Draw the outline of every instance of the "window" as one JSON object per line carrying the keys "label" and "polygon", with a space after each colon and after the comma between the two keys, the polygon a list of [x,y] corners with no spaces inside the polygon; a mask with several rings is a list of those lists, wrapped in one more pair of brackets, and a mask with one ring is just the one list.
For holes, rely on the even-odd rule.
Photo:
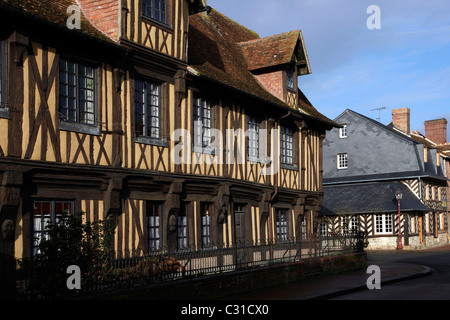
{"label": "window", "polygon": [[52,224],[57,223],[63,214],[69,214],[74,212],[74,202],[70,201],[34,201],[33,206],[33,256],[40,253],[39,247],[41,240],[46,239],[48,235],[47,228]]}
{"label": "window", "polygon": [[359,216],[352,216],[349,222],[349,231],[351,232],[355,232],[359,230],[358,217]]}
{"label": "window", "polygon": [[0,41],[0,108],[4,108],[6,104],[6,94],[7,88],[6,84],[7,76],[7,48],[6,41]]}
{"label": "window", "polygon": [[288,70],[287,72],[286,70],[287,80],[287,88],[291,90],[295,90],[294,77],[294,71],[292,70]]}
{"label": "window", "polygon": [[142,3],[142,14],[145,16],[163,23],[168,25],[168,19],[167,15],[168,11],[167,0],[143,0]]}
{"label": "window", "polygon": [[187,217],[186,212],[182,212],[178,215],[177,232],[177,248],[178,250],[182,249],[186,249],[188,246],[188,230]]}
{"label": "window", "polygon": [[205,148],[211,144],[211,106],[209,101],[204,100],[200,98],[194,98],[194,120],[195,142],[195,146],[201,147]]}
{"label": "window", "polygon": [[95,86],[96,80],[95,69],[92,67],[62,59],[60,61],[60,95],[59,97],[60,103],[59,107],[61,120],[67,122],[90,125],[96,125],[96,93]]}
{"label": "window", "polygon": [[142,136],[157,139],[161,139],[161,86],[160,84],[144,81],[135,81],[135,124],[136,136]]}
{"label": "window", "polygon": [[302,234],[301,238],[304,240],[306,240],[308,237],[307,224],[307,220],[305,216],[303,216],[301,220],[301,234]]}
{"label": "window", "polygon": [[323,237],[327,237],[328,235],[328,224],[323,222],[319,224],[319,228],[320,236]]}
{"label": "window", "polygon": [[281,126],[281,164],[293,165],[294,164],[294,160],[293,155],[294,157],[293,146],[294,148],[293,141],[293,133],[292,129],[285,127]]}
{"label": "window", "polygon": [[276,211],[276,236],[278,241],[284,241],[288,239],[288,223],[287,210],[281,210],[281,209]]}
{"label": "window", "polygon": [[392,234],[393,232],[392,215],[390,214],[378,214],[376,215],[375,226],[375,233],[378,234]]}
{"label": "window", "polygon": [[343,127],[339,129],[339,137],[342,138],[346,138],[348,137],[347,126],[348,125],[343,125]]}
{"label": "window", "polygon": [[248,159],[255,162],[258,161],[259,157],[259,143],[260,139],[259,134],[259,120],[253,117],[249,116],[247,117],[248,121],[247,120],[248,128]]}
{"label": "window", "polygon": [[208,247],[212,245],[211,218],[213,209],[213,205],[209,204],[201,204],[201,243],[202,247]]}
{"label": "window", "polygon": [[158,203],[151,202],[147,202],[146,214],[147,236],[147,243],[149,251],[157,251],[161,249],[161,233],[160,235],[161,227],[160,221],[161,217],[162,205]]}
{"label": "window", "polygon": [[337,157],[337,163],[338,169],[347,169],[348,167],[348,154],[344,153],[346,154],[338,154]]}
{"label": "window", "polygon": [[417,230],[416,226],[417,218],[416,216],[410,216],[409,227],[410,225],[410,233],[413,234],[418,232],[415,230]]}

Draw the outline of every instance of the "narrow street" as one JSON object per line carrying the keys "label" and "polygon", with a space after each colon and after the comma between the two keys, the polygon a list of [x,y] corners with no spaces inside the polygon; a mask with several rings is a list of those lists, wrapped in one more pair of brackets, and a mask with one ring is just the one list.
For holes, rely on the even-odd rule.
{"label": "narrow street", "polygon": [[[336,300],[450,300],[450,244],[443,247],[420,251],[398,251],[368,252],[367,266],[378,265],[382,268],[381,285],[381,290],[369,290],[366,285],[371,274],[366,273],[366,270],[350,271],[332,275],[308,278],[303,281],[275,288],[269,288],[260,291],[232,297],[239,300],[274,300],[283,301],[319,299]],[[426,268],[427,272],[421,272]]]}
{"label": "narrow street", "polygon": [[376,265],[378,261],[415,264],[431,267],[432,273],[427,276],[382,286],[380,290],[366,290],[353,293],[334,298],[334,300],[450,300],[450,247],[447,246],[442,249],[429,250],[426,252],[418,251],[416,252],[406,251],[399,253],[395,252],[389,253],[372,253],[368,254],[368,265]]}

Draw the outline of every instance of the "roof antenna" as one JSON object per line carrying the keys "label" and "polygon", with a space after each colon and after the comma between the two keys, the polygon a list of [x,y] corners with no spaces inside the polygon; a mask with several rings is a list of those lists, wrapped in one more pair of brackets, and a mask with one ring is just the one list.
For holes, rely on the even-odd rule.
{"label": "roof antenna", "polygon": [[379,117],[377,119],[379,122],[381,119],[381,110],[387,109],[385,108],[387,107],[382,107],[380,108],[373,109],[370,111],[378,111],[379,113]]}

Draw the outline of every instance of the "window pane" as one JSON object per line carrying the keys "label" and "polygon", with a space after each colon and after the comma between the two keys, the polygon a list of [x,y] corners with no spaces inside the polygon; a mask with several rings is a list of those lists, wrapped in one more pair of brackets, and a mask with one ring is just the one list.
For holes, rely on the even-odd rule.
{"label": "window pane", "polygon": [[155,83],[139,81],[136,81],[135,88],[135,107],[136,117],[140,120],[136,124],[136,134],[158,139],[161,138],[160,125],[160,121],[161,105],[160,101],[161,97],[161,86]]}

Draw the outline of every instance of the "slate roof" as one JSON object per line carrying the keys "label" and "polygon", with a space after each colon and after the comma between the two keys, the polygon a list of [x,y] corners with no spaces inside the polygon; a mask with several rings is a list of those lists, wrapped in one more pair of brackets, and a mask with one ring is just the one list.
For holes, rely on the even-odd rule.
{"label": "slate roof", "polygon": [[330,216],[330,215],[353,214],[378,213],[393,213],[397,212],[397,201],[395,198],[395,192],[400,189],[404,195],[401,201],[401,212],[420,211],[430,211],[413,193],[407,186],[400,182],[374,182],[372,183],[363,183],[344,185],[328,186],[324,186],[324,196],[320,214]]}
{"label": "slate roof", "polygon": [[[68,7],[72,5],[78,5],[76,1],[72,0],[0,0],[0,10],[4,9],[21,14],[33,19],[38,19],[42,22],[50,23],[60,28],[64,28],[68,30],[66,22],[70,15],[67,12]],[[71,30],[72,32],[76,32],[105,41],[112,43],[114,42],[91,24],[82,13],[81,24],[81,30]]]}

